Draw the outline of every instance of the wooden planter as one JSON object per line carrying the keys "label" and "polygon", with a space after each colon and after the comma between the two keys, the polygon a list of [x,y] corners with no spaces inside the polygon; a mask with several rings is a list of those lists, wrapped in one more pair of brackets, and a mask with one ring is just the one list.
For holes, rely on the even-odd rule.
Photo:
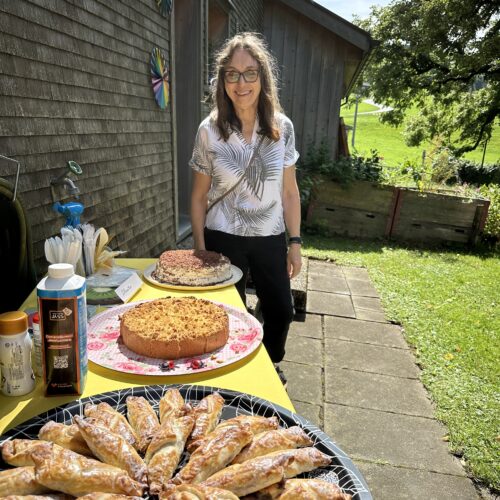
{"label": "wooden planter", "polygon": [[372,238],[388,238],[399,240],[434,243],[449,242],[468,243],[475,244],[484,227],[489,207],[489,200],[468,198],[442,193],[421,192],[412,189],[380,185],[376,183],[357,181],[344,188],[331,181],[324,181],[318,186],[314,200],[308,208],[306,223],[320,225],[332,234],[337,234],[351,237]]}

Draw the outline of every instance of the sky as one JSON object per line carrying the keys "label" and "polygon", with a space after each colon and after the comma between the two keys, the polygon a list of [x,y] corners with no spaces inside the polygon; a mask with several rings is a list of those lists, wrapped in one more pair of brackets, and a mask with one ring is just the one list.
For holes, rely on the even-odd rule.
{"label": "sky", "polygon": [[314,0],[315,2],[320,4],[341,17],[349,21],[352,21],[352,15],[354,14],[362,18],[368,17],[371,5],[384,6],[389,4],[391,0]]}

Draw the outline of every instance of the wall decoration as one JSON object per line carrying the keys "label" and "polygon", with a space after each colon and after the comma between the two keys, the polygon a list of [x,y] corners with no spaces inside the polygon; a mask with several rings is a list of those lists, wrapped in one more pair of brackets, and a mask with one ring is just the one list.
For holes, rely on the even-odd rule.
{"label": "wall decoration", "polygon": [[168,70],[163,53],[156,47],[152,50],[150,62],[151,77],[155,99],[161,109],[165,109],[169,100]]}
{"label": "wall decoration", "polygon": [[171,12],[172,4],[172,0],[157,0],[157,4],[159,8],[161,14],[166,17]]}

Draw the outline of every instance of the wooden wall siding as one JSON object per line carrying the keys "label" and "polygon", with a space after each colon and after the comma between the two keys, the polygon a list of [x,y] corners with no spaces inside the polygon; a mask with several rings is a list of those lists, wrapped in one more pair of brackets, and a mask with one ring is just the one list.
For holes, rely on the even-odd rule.
{"label": "wooden wall siding", "polygon": [[286,113],[294,123],[298,151],[304,156],[310,143],[318,144],[323,138],[327,139],[332,155],[336,157],[338,149],[339,110],[344,92],[344,61],[354,59],[361,60],[361,51],[326,29],[280,2],[270,1],[265,3],[264,20],[264,33],[280,66],[281,82],[280,99]]}
{"label": "wooden wall siding", "polygon": [[[64,218],[52,211],[50,180],[61,173],[70,159],[79,162],[84,172],[76,181],[81,193],[80,200],[86,207],[83,220],[105,227],[114,238],[111,247],[128,251],[129,256],[154,256],[175,243],[173,167],[172,162],[172,119],[170,105],[164,112],[156,105],[150,84],[149,59],[152,48],[157,45],[170,60],[170,20],[160,15],[154,0],[122,0],[118,2],[99,0],[15,0],[0,4],[0,133],[0,153],[21,160],[20,191],[32,229],[37,270],[40,274],[47,269],[42,246],[46,238],[58,234]],[[9,163],[0,161],[0,175],[13,182],[13,170]]]}
{"label": "wooden wall siding", "polygon": [[234,11],[233,9],[230,16],[230,36],[232,36],[239,32],[246,31],[252,31],[261,32],[263,23],[264,1],[262,0],[233,0]]}

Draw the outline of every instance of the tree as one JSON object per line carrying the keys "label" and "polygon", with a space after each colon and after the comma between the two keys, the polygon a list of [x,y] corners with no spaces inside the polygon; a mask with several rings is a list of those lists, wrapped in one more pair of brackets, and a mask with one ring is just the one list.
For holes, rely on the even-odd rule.
{"label": "tree", "polygon": [[[419,145],[423,140],[439,138],[440,142],[454,151],[457,156],[475,149],[491,137],[492,127],[500,113],[500,0],[394,0],[388,7],[373,7],[368,19],[355,21],[378,41],[365,74],[365,79],[370,85],[369,91],[375,101],[393,107],[393,111],[381,115],[381,120],[396,126],[404,123],[407,143],[411,145]],[[418,114],[405,121],[405,111],[416,105],[419,110]]]}

